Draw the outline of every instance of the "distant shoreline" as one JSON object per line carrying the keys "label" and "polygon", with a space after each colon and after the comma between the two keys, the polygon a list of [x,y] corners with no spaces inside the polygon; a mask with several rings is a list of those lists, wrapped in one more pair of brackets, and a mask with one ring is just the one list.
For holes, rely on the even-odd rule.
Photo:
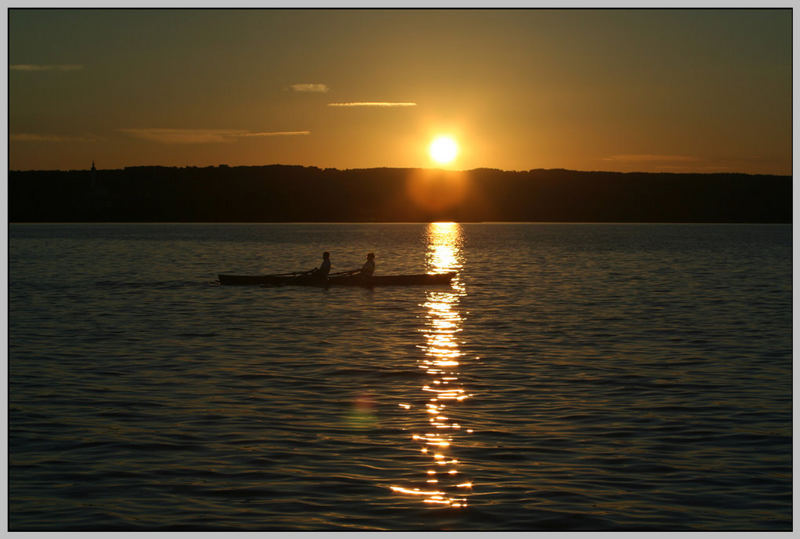
{"label": "distant shoreline", "polygon": [[[375,221],[347,222],[336,222],[332,221],[320,222],[296,222],[292,221],[282,222],[273,221],[269,222],[243,222],[227,221],[223,222],[207,221],[188,222],[184,221],[35,221],[12,221],[10,225],[185,225],[189,226],[194,225],[202,226],[211,225],[383,225],[427,225],[434,221],[404,222],[379,222]],[[635,226],[639,225],[656,226],[688,225],[695,226],[703,225],[716,226],[721,225],[740,226],[785,226],[792,225],[792,222],[737,222],[730,221],[704,222],[598,222],[534,221],[493,221],[489,222],[477,221],[457,221],[458,225],[496,225],[500,226],[513,225],[560,225],[585,226],[602,225]]]}
{"label": "distant shoreline", "polygon": [[[487,171],[491,172],[521,174],[540,172],[567,172],[581,174],[645,175],[698,175],[702,176],[719,175],[744,176],[792,177],[791,174],[757,173],[729,171],[725,172],[721,171],[713,172],[691,171],[676,172],[666,171],[625,171],[603,170],[585,170],[558,168],[511,169],[500,169],[488,167],[480,167],[472,169],[456,169],[405,167],[362,167],[350,168],[322,167],[310,165],[273,164],[262,165],[229,165],[225,164],[211,165],[130,165],[119,168],[96,169],[98,173],[145,169],[203,170],[212,169],[234,170],[239,169],[257,169],[278,167],[312,169],[322,171],[348,172],[381,171],[391,170],[398,171],[416,171],[466,174]],[[92,172],[87,169],[9,169],[9,173],[13,174],[24,173],[69,173]]]}
{"label": "distant shoreline", "polygon": [[539,169],[519,172],[488,169],[461,171],[404,168],[336,169],[283,165],[182,167],[140,166],[92,171],[9,171],[9,221],[13,223],[141,222],[148,223],[406,223],[440,221],[513,223],[792,223],[792,176],[735,173],[676,173],[586,172],[557,169]]}

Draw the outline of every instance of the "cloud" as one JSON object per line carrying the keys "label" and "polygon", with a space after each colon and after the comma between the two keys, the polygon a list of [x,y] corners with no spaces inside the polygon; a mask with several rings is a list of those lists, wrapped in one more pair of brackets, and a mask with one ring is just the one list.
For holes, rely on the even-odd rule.
{"label": "cloud", "polygon": [[227,143],[235,142],[238,138],[257,137],[290,136],[309,135],[310,131],[255,132],[242,130],[226,129],[179,129],[157,128],[127,128],[120,131],[137,138],[167,144]]}
{"label": "cloud", "polygon": [[235,136],[244,137],[259,137],[282,136],[288,136],[309,135],[311,131],[280,131],[278,132],[244,132]]}
{"label": "cloud", "polygon": [[319,83],[298,83],[290,86],[291,89],[296,92],[308,92],[325,93],[329,91],[329,87],[325,84]]}
{"label": "cloud", "polygon": [[20,142],[93,142],[98,140],[92,137],[78,136],[66,136],[43,134],[20,133],[18,134],[11,134],[9,138],[11,141]]}
{"label": "cloud", "polygon": [[10,70],[31,72],[44,71],[75,71],[84,69],[84,65],[72,64],[55,64],[49,65],[27,64],[14,64],[9,66]]}
{"label": "cloud", "polygon": [[673,155],[638,154],[626,154],[624,155],[616,155],[603,158],[604,161],[608,161],[634,163],[662,163],[685,162],[698,162],[702,159],[693,156]]}
{"label": "cloud", "polygon": [[346,102],[344,103],[329,103],[328,106],[333,107],[412,107],[418,104],[411,102]]}

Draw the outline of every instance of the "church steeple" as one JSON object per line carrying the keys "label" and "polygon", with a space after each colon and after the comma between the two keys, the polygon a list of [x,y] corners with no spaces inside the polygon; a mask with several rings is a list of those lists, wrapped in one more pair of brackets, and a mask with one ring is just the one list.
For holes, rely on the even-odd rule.
{"label": "church steeple", "polygon": [[94,172],[96,172],[95,163],[96,162],[92,161],[91,171]]}

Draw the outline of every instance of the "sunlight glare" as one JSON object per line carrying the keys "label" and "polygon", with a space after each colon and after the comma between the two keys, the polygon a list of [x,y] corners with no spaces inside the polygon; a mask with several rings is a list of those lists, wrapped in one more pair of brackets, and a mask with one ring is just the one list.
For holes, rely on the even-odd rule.
{"label": "sunlight glare", "polygon": [[458,153],[458,146],[455,140],[451,137],[442,135],[435,138],[431,143],[429,147],[429,153],[431,158],[436,162],[440,164],[447,164],[453,161],[456,157]]}

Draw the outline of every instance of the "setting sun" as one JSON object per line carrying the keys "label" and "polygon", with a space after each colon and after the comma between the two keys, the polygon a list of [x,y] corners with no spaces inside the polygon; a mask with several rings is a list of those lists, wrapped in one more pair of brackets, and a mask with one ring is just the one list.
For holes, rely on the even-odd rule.
{"label": "setting sun", "polygon": [[452,162],[458,154],[458,146],[455,140],[448,136],[438,136],[430,143],[429,150],[430,156],[436,163],[445,164]]}

